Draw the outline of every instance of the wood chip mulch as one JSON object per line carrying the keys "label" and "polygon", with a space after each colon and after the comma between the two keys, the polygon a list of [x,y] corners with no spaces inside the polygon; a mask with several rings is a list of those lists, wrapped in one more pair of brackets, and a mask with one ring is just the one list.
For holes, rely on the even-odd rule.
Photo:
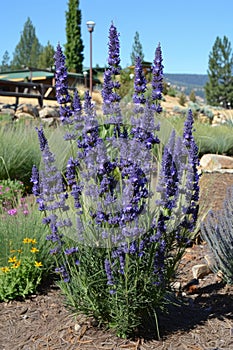
{"label": "wood chip mulch", "polygon": [[[6,303],[0,303],[0,350],[38,350],[42,349],[55,350],[145,350],[153,349],[164,350],[233,350],[233,286],[226,286],[219,277],[212,273],[194,283],[191,269],[193,265],[205,262],[205,256],[208,251],[205,242],[199,242],[188,249],[181,262],[177,281],[180,286],[176,296],[173,301],[177,303],[169,305],[169,313],[159,315],[160,335],[162,339],[157,340],[155,331],[152,326],[142,331],[140,336],[133,339],[122,339],[115,336],[111,331],[97,328],[93,320],[79,316],[75,317],[64,307],[62,297],[59,290],[53,286],[39,295],[31,297],[23,302],[17,301]],[[206,208],[211,207],[215,210],[221,208],[227,186],[233,185],[233,174],[205,174],[201,180],[201,211],[200,215],[204,215]]]}

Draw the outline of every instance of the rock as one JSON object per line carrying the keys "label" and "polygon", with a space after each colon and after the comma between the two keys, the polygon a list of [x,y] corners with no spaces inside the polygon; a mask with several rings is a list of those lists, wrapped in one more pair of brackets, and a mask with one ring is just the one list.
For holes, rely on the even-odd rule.
{"label": "rock", "polygon": [[180,291],[181,289],[181,282],[177,281],[178,282],[174,282],[173,285],[172,284],[174,290],[176,291]]}
{"label": "rock", "polygon": [[46,126],[53,126],[55,123],[55,119],[53,118],[41,118],[42,121],[48,125]]}
{"label": "rock", "polygon": [[37,108],[34,106],[30,104],[22,104],[20,105],[19,105],[16,111],[15,115],[18,116],[19,113],[28,114],[34,117],[34,118],[38,118],[39,117],[39,113]]}
{"label": "rock", "polygon": [[226,116],[220,113],[216,113],[218,114],[214,115],[212,122],[213,127],[214,126],[224,124],[226,123]]}
{"label": "rock", "polygon": [[42,109],[39,112],[39,117],[42,118],[58,118],[60,117],[59,110],[56,108],[48,107],[46,107]]}
{"label": "rock", "polygon": [[214,154],[204,154],[200,160],[200,168],[204,170],[208,170],[212,171],[222,169],[233,169],[233,157],[226,156]]}
{"label": "rock", "polygon": [[211,122],[210,118],[205,115],[201,113],[200,114],[198,117],[198,121],[201,123],[206,124],[210,124]]}
{"label": "rock", "polygon": [[22,118],[27,119],[34,119],[34,118],[31,114],[24,112],[17,112],[19,113],[15,114],[15,118],[16,120],[19,119],[24,119]]}
{"label": "rock", "polygon": [[214,258],[213,258],[212,254],[206,254],[204,257],[204,258],[206,261],[210,269],[213,269],[213,267],[215,264]]}
{"label": "rock", "polygon": [[0,113],[0,115],[9,115],[13,117],[14,117],[15,113],[15,111],[13,109],[9,108],[1,108]]}
{"label": "rock", "polygon": [[195,278],[189,282],[183,287],[183,291],[182,295],[185,296],[191,294],[197,294],[199,290],[199,283],[198,279]]}
{"label": "rock", "polygon": [[211,271],[208,265],[206,264],[197,264],[199,265],[195,265],[192,267],[192,271],[194,279],[201,279],[205,277],[206,276],[211,273]]}

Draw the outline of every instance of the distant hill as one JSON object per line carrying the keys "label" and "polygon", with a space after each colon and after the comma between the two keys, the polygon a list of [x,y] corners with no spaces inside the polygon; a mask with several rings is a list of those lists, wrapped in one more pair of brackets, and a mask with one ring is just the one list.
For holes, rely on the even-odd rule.
{"label": "distant hill", "polygon": [[185,93],[185,94],[189,95],[192,90],[194,90],[196,95],[205,98],[204,86],[208,80],[208,75],[200,74],[173,74],[165,73],[164,76],[166,81],[168,82],[178,90]]}

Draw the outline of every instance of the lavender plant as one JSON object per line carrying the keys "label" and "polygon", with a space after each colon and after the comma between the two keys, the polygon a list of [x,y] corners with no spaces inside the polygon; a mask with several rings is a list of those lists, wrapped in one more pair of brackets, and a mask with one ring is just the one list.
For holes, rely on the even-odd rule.
{"label": "lavender plant", "polygon": [[215,272],[221,272],[223,276],[224,281],[229,284],[233,285],[233,229],[232,231],[233,223],[232,217],[233,209],[233,189],[231,186],[227,191],[225,200],[223,205],[223,209],[217,212],[210,211],[205,221],[202,222],[201,227],[201,234],[203,238],[207,243],[211,254],[213,258],[213,265],[212,267]]}
{"label": "lavender plant", "polygon": [[118,336],[128,336],[149,317],[155,321],[157,310],[163,307],[170,285],[196,219],[196,204],[198,200],[197,151],[192,134],[192,115],[190,111],[184,129],[184,137],[179,138],[173,133],[163,155],[162,166],[159,172],[158,192],[159,196],[157,203],[154,195],[156,188],[151,180],[151,175],[155,167],[152,151],[161,143],[157,134],[160,126],[156,123],[156,116],[161,112],[162,82],[163,72],[161,48],[156,49],[153,69],[152,94],[150,99],[143,98],[147,83],[143,75],[140,58],[136,63],[134,106],[130,125],[125,126],[118,93],[119,84],[117,77],[120,70],[119,37],[116,27],[112,24],[109,31],[109,51],[108,68],[105,72],[103,91],[103,112],[106,124],[101,126],[87,91],[83,107],[76,93],[73,100],[68,96],[65,58],[59,45],[55,56],[57,99],[61,107],[61,120],[65,129],[69,127],[69,134],[64,130],[64,142],[72,142],[72,155],[67,162],[66,172],[62,175],[42,128],[37,130],[44,166],[39,170],[34,166],[32,174],[33,192],[37,199],[39,210],[45,213],[43,221],[51,230],[47,238],[51,247],[50,251],[57,263],[56,271],[60,276],[59,286],[66,297],[68,305],[78,312],[93,316],[101,323],[116,330]]}

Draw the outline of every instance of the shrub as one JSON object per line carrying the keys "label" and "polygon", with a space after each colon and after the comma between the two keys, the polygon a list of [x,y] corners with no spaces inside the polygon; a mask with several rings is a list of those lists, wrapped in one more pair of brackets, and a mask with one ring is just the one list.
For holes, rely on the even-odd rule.
{"label": "shrub", "polygon": [[229,284],[233,284],[233,186],[227,190],[226,198],[224,202],[223,209],[217,212],[210,212],[207,217],[206,221],[203,222],[201,226],[201,233],[203,238],[208,244],[210,250],[213,257],[214,262],[212,267],[215,272],[221,271],[224,280]]}
{"label": "shrub", "polygon": [[25,189],[23,184],[21,181],[8,179],[6,180],[0,180],[0,212],[8,209],[8,210],[13,208],[17,205],[19,200],[22,196]]}
{"label": "shrub", "polygon": [[168,88],[167,95],[171,97],[176,97],[177,95],[177,91],[174,87],[171,86]]}
{"label": "shrub", "polygon": [[141,60],[136,61],[134,79],[133,109],[130,117],[122,115],[119,92],[120,83],[114,78],[120,72],[119,42],[117,30],[112,23],[109,32],[109,66],[105,73],[102,93],[103,101],[104,127],[100,123],[88,92],[82,105],[77,90],[72,101],[67,88],[67,70],[65,66],[65,58],[59,44],[55,55],[57,100],[60,105],[61,119],[64,129],[64,141],[70,141],[71,155],[68,159],[65,174],[58,166],[60,153],[53,154],[43,128],[37,130],[44,165],[39,169],[34,165],[32,172],[33,192],[37,199],[39,210],[45,213],[43,223],[51,230],[47,237],[52,255],[57,263],[56,272],[60,277],[59,286],[66,297],[67,303],[74,311],[93,316],[101,323],[116,330],[119,336],[128,336],[147,319],[156,324],[156,312],[166,304],[166,296],[175,277],[177,267],[195,226],[197,217],[199,192],[197,167],[198,163],[197,147],[193,137],[193,118],[191,110],[187,114],[184,124],[182,137],[178,137],[173,130],[161,156],[161,164],[156,164],[153,153],[160,142],[158,134],[161,109],[163,71],[161,47],[156,48],[152,69],[151,92],[150,98],[146,99],[147,84],[143,74]]}
{"label": "shrub", "polygon": [[9,253],[8,259],[8,263],[4,266],[0,267],[0,301],[6,301],[20,297],[24,298],[30,294],[35,293],[37,290],[38,285],[40,285],[42,278],[42,269],[43,265],[41,261],[38,261],[37,256],[39,250],[36,245],[36,240],[32,238],[25,237],[21,243],[20,248],[14,250],[14,245]]}
{"label": "shrub", "polygon": [[179,100],[178,100],[180,105],[183,106],[185,106],[185,104],[187,100],[186,95],[183,93],[182,92],[179,96]]}
{"label": "shrub", "polygon": [[46,231],[44,226],[41,221],[42,219],[40,212],[36,210],[34,201],[30,198],[21,198],[11,202],[18,205],[2,213],[0,223],[0,240],[1,244],[0,265],[0,300],[8,300],[20,297],[24,298],[28,295],[37,291],[39,286],[46,281],[52,282],[52,277],[53,261],[48,248],[44,243],[46,236]]}
{"label": "shrub", "polygon": [[196,103],[196,95],[194,90],[193,89],[190,93],[189,98],[191,102]]}

